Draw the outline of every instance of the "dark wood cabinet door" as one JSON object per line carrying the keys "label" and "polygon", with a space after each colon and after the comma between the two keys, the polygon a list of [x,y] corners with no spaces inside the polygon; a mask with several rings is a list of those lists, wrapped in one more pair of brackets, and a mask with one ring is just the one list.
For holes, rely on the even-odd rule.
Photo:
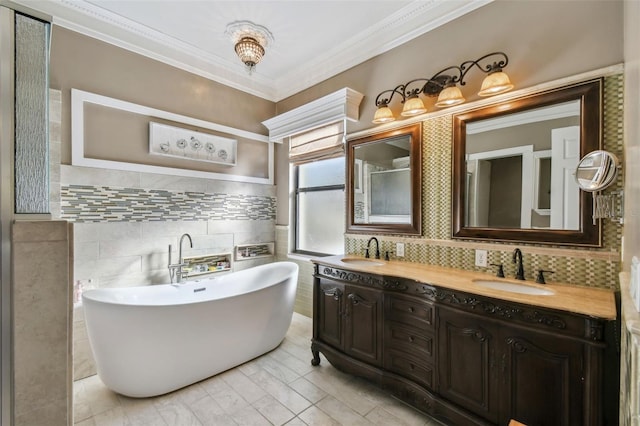
{"label": "dark wood cabinet door", "polygon": [[382,320],[382,291],[346,285],[345,290],[345,332],[344,349],[346,353],[356,358],[378,366],[382,365],[382,333],[383,329]]}
{"label": "dark wood cabinet door", "polygon": [[503,411],[502,424],[506,424],[512,418],[528,425],[547,426],[584,425],[582,414],[584,397],[583,392],[584,381],[581,361],[584,350],[584,344],[566,338],[503,327],[500,334],[506,356],[504,362],[500,367],[500,383],[503,388]]}
{"label": "dark wood cabinet door", "polygon": [[339,349],[343,349],[343,302],[345,285],[340,283],[324,279],[322,279],[316,289],[317,306],[318,310],[316,314],[318,339]]}
{"label": "dark wood cabinet door", "polygon": [[439,347],[438,356],[439,390],[441,395],[451,401],[479,415],[493,423],[497,423],[499,418],[499,408],[498,391],[494,369],[497,359],[496,347],[498,334],[498,327],[490,322],[482,321],[481,317],[462,312],[445,309],[439,309],[438,345]]}

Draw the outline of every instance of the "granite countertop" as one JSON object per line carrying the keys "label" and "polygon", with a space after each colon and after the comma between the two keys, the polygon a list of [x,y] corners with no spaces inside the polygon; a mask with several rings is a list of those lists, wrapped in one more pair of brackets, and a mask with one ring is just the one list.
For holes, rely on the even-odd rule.
{"label": "granite countertop", "polygon": [[[533,281],[522,281],[506,278],[498,278],[490,274],[401,261],[388,261],[373,259],[367,259],[350,255],[338,255],[311,259],[315,263],[342,269],[387,276],[404,278],[445,288],[498,299],[552,309],[565,311],[598,318],[611,320],[616,318],[616,309],[614,292],[610,290],[593,288],[560,283],[544,284],[537,284]],[[495,281],[527,286],[552,291],[552,295],[540,295],[524,294],[483,287],[477,284],[474,280]],[[356,260],[349,263],[348,259]]]}

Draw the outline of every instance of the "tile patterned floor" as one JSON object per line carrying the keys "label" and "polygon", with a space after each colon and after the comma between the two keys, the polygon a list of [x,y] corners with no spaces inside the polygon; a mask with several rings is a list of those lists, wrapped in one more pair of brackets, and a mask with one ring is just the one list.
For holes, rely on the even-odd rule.
{"label": "tile patterned floor", "polygon": [[137,399],[121,396],[107,389],[96,375],[74,383],[74,420],[76,426],[146,425],[150,426],[265,425],[407,425],[436,426],[441,424],[390,396],[363,380],[339,372],[323,358],[319,367],[311,367],[310,341],[312,325],[311,319],[295,313],[292,324],[283,343],[274,351],[233,369],[180,390],[156,398]]}

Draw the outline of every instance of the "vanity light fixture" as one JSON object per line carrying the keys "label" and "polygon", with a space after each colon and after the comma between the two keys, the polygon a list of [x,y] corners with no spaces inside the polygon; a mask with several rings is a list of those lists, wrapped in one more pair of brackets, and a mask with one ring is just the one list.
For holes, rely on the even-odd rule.
{"label": "vanity light fixture", "polygon": [[267,28],[263,26],[255,24],[249,21],[237,21],[227,25],[225,34],[229,36],[234,44],[234,49],[241,61],[245,64],[247,71],[251,74],[255,67],[261,60],[265,54],[268,44],[274,40],[273,36]]}
{"label": "vanity light fixture", "polygon": [[403,109],[401,113],[402,116],[407,116],[407,117],[421,114],[426,112],[426,108],[422,100],[416,94],[405,101]]}
{"label": "vanity light fixture", "polygon": [[401,101],[404,105],[401,114],[404,118],[425,113],[427,110],[422,100],[418,95],[423,94],[432,97],[439,96],[435,104],[439,108],[449,107],[463,103],[465,99],[459,87],[467,84],[464,80],[467,74],[474,66],[488,74],[483,81],[478,96],[490,96],[500,94],[511,90],[514,86],[502,69],[508,65],[508,56],[501,52],[493,52],[478,59],[465,61],[459,66],[450,66],[440,71],[429,78],[423,78],[415,79],[391,89],[379,93],[375,100],[377,109],[372,122],[378,124],[394,121],[395,117],[388,105],[396,94],[402,97]]}

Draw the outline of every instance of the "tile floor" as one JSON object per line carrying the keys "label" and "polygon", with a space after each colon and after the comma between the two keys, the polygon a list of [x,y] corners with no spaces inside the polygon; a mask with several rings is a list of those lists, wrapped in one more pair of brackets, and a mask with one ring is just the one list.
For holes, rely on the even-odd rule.
{"label": "tile floor", "polygon": [[294,313],[292,324],[283,343],[273,351],[238,367],[180,390],[156,398],[138,399],[121,396],[107,389],[96,375],[74,382],[74,420],[76,426],[147,425],[151,426],[262,425],[411,425],[434,426],[441,424],[390,396],[363,380],[339,372],[323,358],[319,367],[311,366],[310,342],[312,323],[310,318]]}

